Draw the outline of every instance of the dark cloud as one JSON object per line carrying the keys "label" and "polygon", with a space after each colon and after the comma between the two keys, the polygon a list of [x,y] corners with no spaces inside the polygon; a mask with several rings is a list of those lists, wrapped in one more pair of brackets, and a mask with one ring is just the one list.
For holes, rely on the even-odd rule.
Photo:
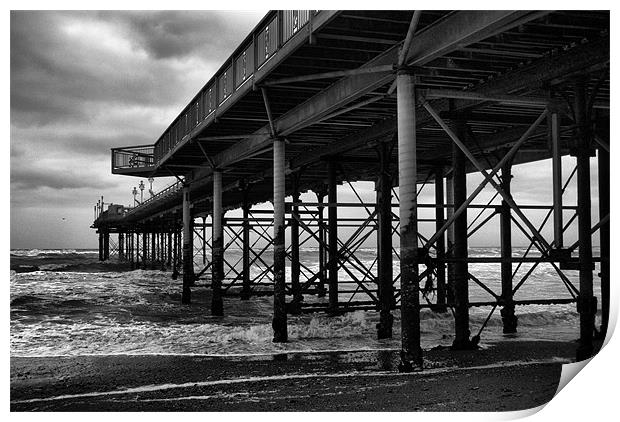
{"label": "dark cloud", "polygon": [[85,188],[104,189],[116,186],[117,183],[109,180],[102,180],[89,174],[79,173],[70,169],[57,169],[50,171],[51,169],[23,166],[11,168],[11,180],[12,190],[34,190],[47,187],[48,188],[60,190],[67,189],[81,189]]}

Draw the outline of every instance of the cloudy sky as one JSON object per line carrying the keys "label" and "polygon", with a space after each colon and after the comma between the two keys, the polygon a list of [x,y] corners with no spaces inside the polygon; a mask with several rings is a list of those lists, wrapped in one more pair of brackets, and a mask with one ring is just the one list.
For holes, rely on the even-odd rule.
{"label": "cloudy sky", "polygon": [[[93,219],[93,206],[102,194],[106,202],[130,204],[132,200],[131,190],[140,179],[112,175],[110,171],[110,147],[153,143],[188,101],[204,84],[260,19],[266,11],[240,12],[101,12],[23,11],[10,13],[10,49],[10,140],[11,248],[80,248],[97,247],[96,234],[89,227]],[[516,167],[514,191],[519,203],[551,203],[550,162]],[[497,228],[488,228],[475,243],[482,244],[496,243]],[[373,201],[372,184],[359,184],[359,188],[367,199]],[[172,181],[160,179],[154,183],[154,191],[162,188]],[[342,201],[352,200],[353,195],[343,190]],[[472,190],[480,180],[471,176],[469,182]],[[574,189],[570,188],[569,197],[574,198]],[[425,198],[432,198],[432,189]]]}
{"label": "cloudy sky", "polygon": [[[97,238],[89,227],[93,218],[93,206],[101,194],[106,201],[128,204],[132,201],[131,188],[139,182],[134,178],[110,175],[110,147],[153,143],[183,107],[202,86],[266,12],[262,11],[244,12],[63,12],[13,11],[10,20],[10,85],[11,248],[95,247]],[[153,184],[156,190],[170,183],[160,179]]]}

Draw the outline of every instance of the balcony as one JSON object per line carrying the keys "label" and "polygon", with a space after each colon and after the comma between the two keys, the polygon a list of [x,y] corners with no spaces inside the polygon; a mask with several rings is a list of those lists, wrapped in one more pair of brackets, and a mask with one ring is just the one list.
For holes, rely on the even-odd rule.
{"label": "balcony", "polygon": [[112,156],[112,174],[120,174],[142,176],[148,176],[155,168],[154,145],[141,145],[139,146],[133,146],[116,148],[112,148],[111,152]]}

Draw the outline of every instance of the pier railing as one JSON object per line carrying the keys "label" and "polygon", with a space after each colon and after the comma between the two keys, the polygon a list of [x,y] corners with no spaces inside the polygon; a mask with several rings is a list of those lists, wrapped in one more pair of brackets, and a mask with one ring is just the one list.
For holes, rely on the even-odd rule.
{"label": "pier railing", "polygon": [[179,180],[158,192],[152,196],[146,199],[138,205],[130,209],[127,213],[128,216],[132,214],[143,207],[151,204],[175,194],[182,189],[183,185]]}
{"label": "pier railing", "polygon": [[140,146],[133,146],[117,148],[113,148],[111,152],[112,156],[112,173],[116,173],[119,169],[124,171],[130,169],[143,170],[154,167],[155,163],[154,150],[154,145],[142,145]]}
{"label": "pier railing", "polygon": [[280,49],[291,39],[305,27],[310,34],[312,18],[322,12],[305,10],[288,10],[284,11],[274,11],[268,14],[236,50],[219,70],[189,103],[155,143],[154,150],[156,164],[181,141],[190,135],[193,130],[212,114],[217,112],[218,107],[230,98],[235,91],[247,82],[252,79],[256,71],[275,56]]}

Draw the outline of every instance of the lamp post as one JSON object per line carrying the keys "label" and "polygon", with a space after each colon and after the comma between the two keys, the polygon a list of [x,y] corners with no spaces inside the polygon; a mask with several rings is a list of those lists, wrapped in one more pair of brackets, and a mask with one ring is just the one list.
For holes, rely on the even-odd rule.
{"label": "lamp post", "polygon": [[134,186],[132,192],[134,201],[133,204],[134,208],[136,205],[137,199],[136,201],[137,192],[137,188],[135,187]]}
{"label": "lamp post", "polygon": [[143,201],[143,193],[145,186],[143,181],[141,180],[139,184],[139,188],[141,192],[141,199],[140,203],[144,202]]}
{"label": "lamp post", "polygon": [[154,179],[155,178],[150,177],[149,179],[148,177],[148,180],[150,184],[149,192],[152,198],[154,195],[152,187]]}

